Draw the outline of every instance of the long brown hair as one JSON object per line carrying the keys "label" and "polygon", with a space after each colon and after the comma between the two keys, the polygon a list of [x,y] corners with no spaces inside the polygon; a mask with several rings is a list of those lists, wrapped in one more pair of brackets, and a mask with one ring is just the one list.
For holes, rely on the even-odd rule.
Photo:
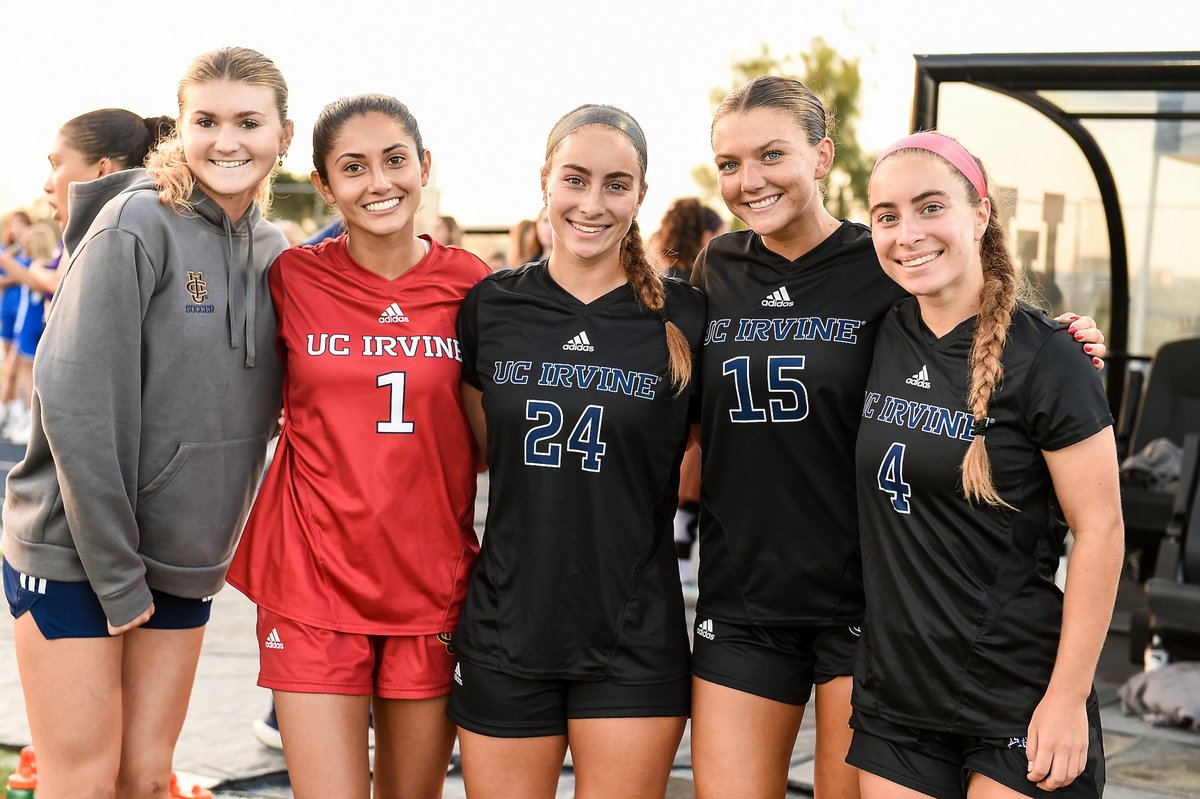
{"label": "long brown hair", "polygon": [[701,249],[706,234],[716,234],[724,225],[724,220],[714,211],[694,197],[676,199],[664,214],[658,230],[649,238],[654,260],[659,263],[662,271],[673,269],[680,275],[690,271]]}
{"label": "long brown hair", "polygon": [[[692,351],[682,331],[667,317],[665,307],[665,287],[662,279],[647,257],[638,223],[635,218],[621,243],[620,258],[622,267],[630,283],[635,289],[640,304],[653,313],[663,322],[668,353],[668,377],[676,387],[676,394],[682,393],[690,381],[692,373]],[[583,105],[563,116],[555,125],[548,138],[545,162],[541,171],[543,182],[548,177],[553,155],[565,138],[584,126],[604,125],[618,130],[630,140],[638,154],[641,183],[645,182],[647,163],[647,151],[644,133],[632,116],[616,107],[601,105]]]}
{"label": "long brown hair", "polygon": [[[964,492],[970,502],[1013,508],[996,493],[985,443],[987,427],[990,423],[988,412],[991,397],[1003,379],[1002,355],[1017,304],[1022,295],[1022,280],[1013,263],[998,216],[996,205],[993,201],[980,246],[984,282],[980,295],[980,307],[970,356],[971,378],[967,401],[968,407],[975,421],[975,436],[964,457],[961,468]],[[962,180],[973,206],[978,206],[981,199],[964,176]]]}

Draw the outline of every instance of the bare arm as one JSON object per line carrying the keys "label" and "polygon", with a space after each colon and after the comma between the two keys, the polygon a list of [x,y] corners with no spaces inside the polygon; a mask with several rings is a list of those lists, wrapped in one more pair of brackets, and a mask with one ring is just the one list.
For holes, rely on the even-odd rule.
{"label": "bare arm", "polygon": [[36,285],[30,282],[29,270],[7,251],[0,253],[0,269],[4,274],[6,285],[28,285],[34,290],[42,290]]}
{"label": "bare arm", "polygon": [[47,268],[44,262],[38,260],[31,264],[26,274],[26,283],[32,290],[46,294],[52,294],[56,292],[59,284],[59,271]]}
{"label": "bare arm", "polygon": [[1113,431],[1111,426],[1082,441],[1058,451],[1043,453],[1060,503],[1075,539],[1069,561],[1060,641],[1049,685],[1030,722],[1027,753],[1030,763],[1029,779],[1047,791],[1069,784],[1084,769],[1089,741],[1085,705],[1090,693],[1098,659],[1110,623],[1124,552],[1124,532],[1119,500],[1118,469]]}
{"label": "bare arm", "polygon": [[476,443],[476,467],[479,472],[487,471],[487,438],[486,419],[482,403],[482,392],[465,381],[460,384],[464,405],[464,409]]}

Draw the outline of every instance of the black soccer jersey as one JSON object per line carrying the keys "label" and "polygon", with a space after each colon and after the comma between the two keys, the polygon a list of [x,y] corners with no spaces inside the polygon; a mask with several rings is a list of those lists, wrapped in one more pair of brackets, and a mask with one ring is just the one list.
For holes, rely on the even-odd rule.
{"label": "black soccer jersey", "polygon": [[[677,502],[678,464],[685,446],[696,380],[680,395],[667,377],[668,358],[663,322],[637,303],[635,292],[627,283],[586,305],[555,284],[544,262],[489,276],[468,294],[458,318],[465,380],[483,392],[490,474],[489,506],[480,559],[472,576],[455,647],[469,661],[518,676],[542,679],[606,679],[633,684],[667,681],[689,673],[689,652],[681,589],[670,527]],[[685,333],[694,353],[699,351],[704,322],[704,295],[680,281],[666,279],[668,317]]]}
{"label": "black soccer jersey", "polygon": [[699,256],[692,281],[708,295],[708,325],[703,352],[701,517],[698,615],[720,620],[767,625],[826,625],[859,622],[863,610],[854,489],[853,451],[862,397],[879,322],[903,292],[880,268],[866,227],[845,221],[835,233],[795,262],[769,251],[751,230],[716,237]]}
{"label": "black soccer jersey", "polygon": [[990,401],[986,444],[997,494],[1017,510],[969,504],[963,496],[960,465],[972,437],[972,419],[967,407],[969,355],[976,323],[971,318],[938,340],[922,324],[915,298],[900,302],[883,323],[865,398],[857,447],[857,477],[867,609],[853,698],[854,707],[897,723],[976,736],[1022,736],[1050,680],[1061,628],[1062,596],[1054,581],[1064,536],[1043,451],[1056,451],[1083,440],[1113,423],[1099,379],[1065,328],[1025,305],[1016,312],[1003,355],[1004,379]]}

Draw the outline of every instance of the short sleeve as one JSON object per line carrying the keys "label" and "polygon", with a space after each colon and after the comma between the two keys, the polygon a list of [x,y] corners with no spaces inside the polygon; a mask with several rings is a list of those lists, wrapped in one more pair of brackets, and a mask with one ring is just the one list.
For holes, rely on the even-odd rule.
{"label": "short sleeve", "polygon": [[1063,327],[1052,332],[1045,341],[1032,365],[1027,387],[1027,400],[1025,415],[1032,439],[1043,451],[1055,451],[1079,442],[1112,425],[1113,421],[1101,380],[1090,359],[1083,353],[1079,344]]}
{"label": "short sleeve", "polygon": [[697,256],[690,273],[690,281],[691,285],[702,291],[706,291],[705,281],[706,277],[706,261],[708,250],[707,244]]}
{"label": "short sleeve", "polygon": [[460,307],[457,319],[457,333],[462,359],[462,379],[475,388],[482,390],[482,386],[476,370],[476,361],[478,349],[477,324],[477,312],[480,292],[487,281],[478,284],[468,291]]}

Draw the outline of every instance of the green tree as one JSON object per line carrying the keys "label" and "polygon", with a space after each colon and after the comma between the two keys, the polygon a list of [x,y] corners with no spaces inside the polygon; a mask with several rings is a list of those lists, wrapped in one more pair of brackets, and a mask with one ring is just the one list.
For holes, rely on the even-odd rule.
{"label": "green tree", "polygon": [[[865,208],[867,184],[873,161],[862,150],[857,141],[856,127],[860,111],[861,78],[858,60],[845,59],[820,37],[814,37],[806,51],[794,55],[774,56],[764,44],[759,54],[733,62],[731,82],[726,88],[713,88],[710,95],[714,110],[729,92],[758,76],[777,75],[796,78],[815,92],[836,121],[832,136],[836,146],[834,165],[826,182],[829,211],[839,218],[850,218],[854,212]],[[719,199],[716,176],[712,163],[694,167],[691,175],[709,200]]]}
{"label": "green tree", "polygon": [[313,187],[307,175],[297,175],[282,169],[277,175],[274,185],[271,213],[272,219],[287,219],[300,223],[312,220],[319,222],[328,215],[325,205]]}

